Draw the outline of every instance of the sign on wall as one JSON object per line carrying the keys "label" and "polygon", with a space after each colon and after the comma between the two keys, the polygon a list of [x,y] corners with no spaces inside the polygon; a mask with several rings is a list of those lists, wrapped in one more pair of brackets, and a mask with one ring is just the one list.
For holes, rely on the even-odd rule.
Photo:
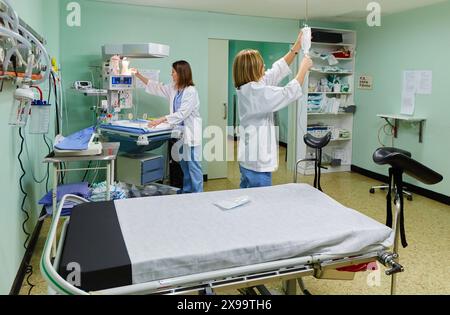
{"label": "sign on wall", "polygon": [[358,87],[359,89],[368,90],[372,90],[373,88],[373,80],[372,76],[365,75],[361,75],[359,78],[358,82]]}

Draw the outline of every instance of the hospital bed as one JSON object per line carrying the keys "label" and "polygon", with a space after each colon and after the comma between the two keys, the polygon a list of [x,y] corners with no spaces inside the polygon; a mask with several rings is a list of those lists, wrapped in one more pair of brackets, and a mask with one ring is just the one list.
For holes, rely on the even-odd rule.
{"label": "hospital bed", "polygon": [[[289,293],[295,293],[296,280],[310,275],[320,279],[352,279],[355,271],[369,263],[379,261],[391,267],[387,274],[399,272],[404,269],[395,262],[395,254],[388,252],[394,241],[395,234],[393,230],[354,210],[348,208],[310,186],[303,184],[288,184],[271,187],[203,193],[199,194],[155,197],[96,203],[89,203],[79,197],[67,195],[63,198],[79,204],[73,209],[71,218],[64,221],[56,256],[53,262],[51,254],[51,244],[56,237],[61,207],[54,216],[42,258],[41,265],[42,274],[48,283],[50,292],[60,294],[162,294],[219,293],[223,290],[253,287],[276,280],[283,280]],[[250,202],[236,209],[225,211],[214,205],[219,201],[242,197],[247,196]],[[72,286],[73,266],[74,261],[81,269],[78,286]]]}
{"label": "hospital bed", "polygon": [[120,150],[123,152],[135,154],[141,153],[154,150],[160,147],[170,139],[177,136],[175,131],[170,125],[164,124],[161,125],[156,128],[147,128],[148,121],[140,120],[124,120],[106,124],[101,124],[99,127],[100,134],[105,137],[111,142],[117,142],[121,143]]}

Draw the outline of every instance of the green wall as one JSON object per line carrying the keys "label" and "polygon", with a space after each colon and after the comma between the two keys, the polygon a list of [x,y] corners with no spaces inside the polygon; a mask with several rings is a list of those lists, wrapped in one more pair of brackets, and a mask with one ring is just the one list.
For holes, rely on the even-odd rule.
{"label": "green wall", "polygon": [[[267,42],[245,41],[238,41],[234,40],[229,43],[229,97],[229,109],[228,122],[229,126],[233,126],[234,111],[233,104],[233,99],[236,94],[233,81],[233,64],[235,56],[242,50],[247,49],[254,49],[260,52],[264,60],[267,69],[270,69],[274,63],[285,55],[291,46],[286,43],[273,43]],[[288,137],[287,138],[288,118],[288,109],[287,107],[278,112],[280,131],[280,141],[287,143]],[[287,84],[287,78],[280,85]],[[239,122],[239,118],[237,114],[237,123]]]}
{"label": "green wall", "polygon": [[[445,3],[383,17],[381,27],[370,28],[364,23],[356,24],[357,36],[357,51],[356,66],[357,74],[373,75],[375,89],[367,91],[356,90],[355,100],[358,107],[355,117],[353,143],[353,164],[383,174],[387,174],[387,168],[376,166],[372,159],[372,154],[379,146],[377,136],[378,130],[384,122],[375,115],[385,113],[399,114],[401,105],[402,74],[403,70],[433,70],[433,95],[416,95],[415,116],[426,117],[427,121],[425,125],[423,143],[418,143],[418,128],[405,124],[400,125],[399,137],[394,141],[394,146],[411,151],[413,157],[444,175],[444,181],[434,186],[418,185],[445,195],[450,195],[450,173],[449,160],[450,148],[446,140],[450,134],[450,109],[448,89],[450,68],[447,61],[447,56],[450,49],[450,1]],[[389,144],[391,139],[383,138],[384,143]],[[408,178],[408,183],[419,184],[415,181]]]}
{"label": "green wall", "polygon": [[[4,87],[0,95],[0,104],[4,113],[0,117],[0,146],[4,152],[0,156],[0,186],[2,205],[0,209],[0,267],[0,294],[7,294],[10,290],[24,253],[23,245],[25,238],[21,225],[25,217],[20,210],[22,195],[19,188],[19,179],[21,173],[17,156],[20,149],[20,141],[17,128],[11,128],[8,124],[13,95],[13,84],[9,81],[4,83]],[[47,39],[50,53],[55,56],[59,55],[58,29],[58,0],[11,0],[12,4],[22,19]],[[31,218],[26,227],[28,231],[32,232],[41,209],[37,205],[37,201],[45,191],[45,184],[36,185],[29,174],[31,167],[40,179],[45,173],[45,168],[41,162],[45,152],[45,146],[41,137],[32,136],[25,132],[28,145],[31,162],[26,158],[26,152],[21,156],[28,174],[24,179],[24,186],[29,196],[26,208],[30,210]],[[44,93],[48,91],[46,83],[43,85]]]}
{"label": "green wall", "polygon": [[[194,79],[200,94],[201,114],[207,124],[208,60],[208,38],[273,42],[291,42],[295,40],[298,30],[298,21],[292,20],[249,17],[202,12],[118,4],[112,4],[93,1],[78,1],[82,7],[82,27],[69,28],[65,23],[65,5],[68,1],[61,1],[61,50],[62,62],[68,99],[70,123],[69,130],[74,131],[93,123],[92,113],[88,109],[97,101],[77,94],[70,89],[70,85],[77,80],[91,80],[90,66],[99,66],[101,61],[101,46],[106,43],[149,42],[155,42],[169,45],[171,49],[170,57],[157,60],[133,60],[132,66],[161,70],[161,81],[170,82],[171,65],[175,60],[184,59],[191,63],[194,74]],[[153,116],[167,114],[169,106],[164,99],[147,95],[141,91],[137,98],[140,113],[146,112]],[[203,167],[206,173],[206,162]]]}

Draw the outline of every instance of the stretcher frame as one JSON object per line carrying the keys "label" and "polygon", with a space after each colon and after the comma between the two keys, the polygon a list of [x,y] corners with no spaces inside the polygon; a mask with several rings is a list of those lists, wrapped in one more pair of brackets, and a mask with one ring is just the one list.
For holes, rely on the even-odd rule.
{"label": "stretcher frame", "polygon": [[[310,256],[286,259],[195,274],[137,284],[97,291],[87,292],[79,289],[60,276],[57,271],[59,265],[67,230],[71,218],[65,218],[59,239],[55,258],[52,254],[52,244],[56,241],[57,231],[64,202],[69,201],[79,204],[90,202],[82,198],[74,195],[65,195],[53,217],[41,260],[41,272],[49,287],[48,294],[79,295],[146,295],[155,294],[159,295],[206,294],[219,293],[225,290],[248,288],[257,286],[273,281],[283,281],[286,294],[296,294],[296,280],[302,288],[301,278],[309,276],[313,276],[319,279],[348,280],[353,280],[356,273],[335,270],[335,269],[379,261],[386,266],[393,267],[394,259],[398,257],[395,253],[390,253],[385,250],[375,252],[361,253],[357,255],[347,256],[328,255]],[[404,270],[402,268],[391,273],[385,272],[392,275],[391,294],[395,294],[395,274]]]}

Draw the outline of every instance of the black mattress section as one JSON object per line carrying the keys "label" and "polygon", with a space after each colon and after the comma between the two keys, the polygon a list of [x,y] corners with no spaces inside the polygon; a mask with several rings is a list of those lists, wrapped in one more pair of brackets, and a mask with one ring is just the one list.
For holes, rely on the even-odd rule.
{"label": "black mattress section", "polygon": [[72,283],[74,278],[74,269],[69,270],[68,265],[73,262],[78,263],[81,268],[80,286],[75,285],[81,289],[87,291],[93,291],[128,285],[132,284],[132,272],[131,263],[122,234],[113,200],[112,202],[85,203],[77,206],[73,209],[65,240],[59,267],[59,274],[65,279]]}

